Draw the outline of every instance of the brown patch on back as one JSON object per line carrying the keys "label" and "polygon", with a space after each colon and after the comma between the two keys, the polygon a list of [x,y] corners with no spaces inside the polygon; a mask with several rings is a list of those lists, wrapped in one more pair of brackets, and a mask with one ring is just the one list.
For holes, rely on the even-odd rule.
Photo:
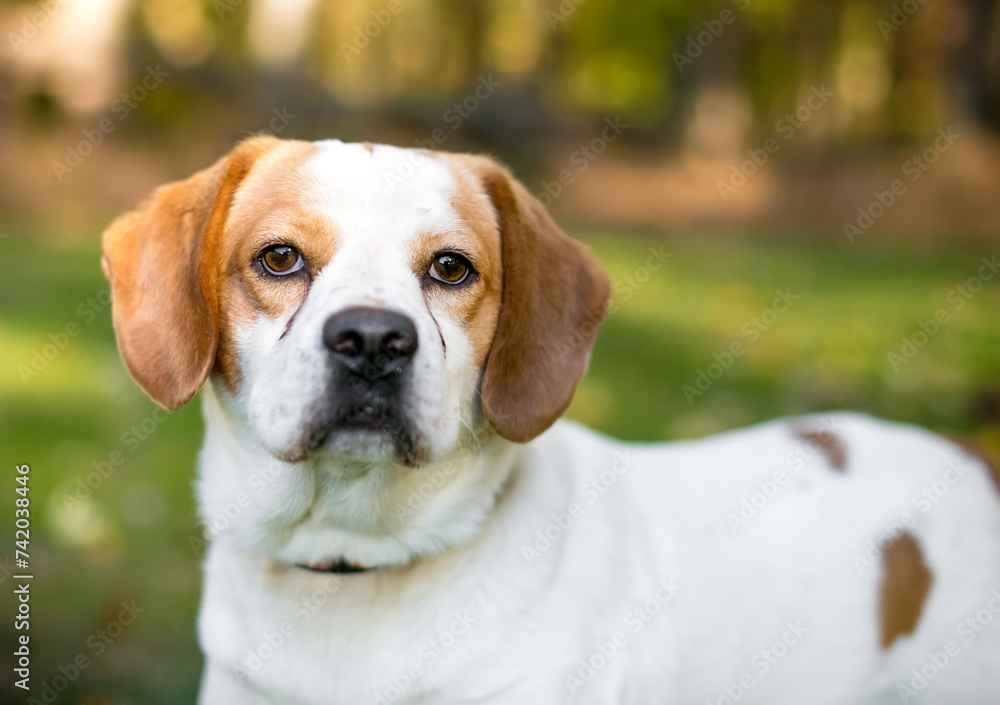
{"label": "brown patch on back", "polygon": [[912,634],[916,629],[934,579],[933,574],[927,566],[919,545],[910,534],[904,533],[884,551],[884,570],[880,598],[881,646],[886,650],[901,636]]}
{"label": "brown patch on back", "polygon": [[361,146],[365,149],[370,153],[373,153],[374,146],[372,143],[368,142],[363,142],[362,141]]}
{"label": "brown patch on back", "polygon": [[831,431],[827,430],[818,430],[805,427],[797,427],[792,430],[796,437],[817,448],[823,453],[831,467],[839,471],[844,471],[846,467],[846,447],[841,438]]}

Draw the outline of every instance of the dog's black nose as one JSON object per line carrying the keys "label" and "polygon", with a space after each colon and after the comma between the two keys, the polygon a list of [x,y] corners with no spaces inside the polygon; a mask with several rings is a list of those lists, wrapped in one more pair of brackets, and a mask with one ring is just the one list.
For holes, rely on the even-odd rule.
{"label": "dog's black nose", "polygon": [[344,310],[329,317],[323,327],[323,343],[351,372],[371,379],[401,371],[409,363],[417,349],[418,343],[416,330],[411,320],[402,314],[377,308],[359,307]]}

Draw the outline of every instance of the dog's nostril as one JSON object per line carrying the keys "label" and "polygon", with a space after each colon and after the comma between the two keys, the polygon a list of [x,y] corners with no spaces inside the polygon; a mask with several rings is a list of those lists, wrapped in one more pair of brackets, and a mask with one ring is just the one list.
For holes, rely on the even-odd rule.
{"label": "dog's nostril", "polygon": [[395,358],[403,357],[407,357],[413,354],[417,345],[415,336],[411,336],[404,333],[394,332],[387,335],[382,344],[382,349],[389,355]]}
{"label": "dog's nostril", "polygon": [[326,342],[330,350],[336,353],[344,355],[353,356],[361,355],[364,351],[364,345],[360,335],[356,331],[342,331],[332,339]]}
{"label": "dog's nostril", "polygon": [[391,360],[394,364],[392,369],[400,369],[399,363],[407,360],[414,355],[418,345],[416,330],[411,320],[402,314],[375,308],[351,308],[333,315],[324,323],[323,340],[325,346],[353,371],[369,376],[374,372],[383,372]]}

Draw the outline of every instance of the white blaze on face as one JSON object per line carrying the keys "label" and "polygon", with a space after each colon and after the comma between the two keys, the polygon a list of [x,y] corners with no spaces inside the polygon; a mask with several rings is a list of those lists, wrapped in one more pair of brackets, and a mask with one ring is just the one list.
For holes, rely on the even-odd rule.
{"label": "white blaze on face", "polygon": [[[420,261],[419,239],[434,233],[457,232],[465,227],[451,203],[456,189],[455,177],[443,163],[412,151],[382,146],[370,150],[362,145],[328,141],[316,143],[317,150],[300,168],[307,190],[296,196],[310,216],[323,219],[337,241],[331,260],[317,273],[298,311],[273,318],[263,314],[240,332],[240,364],[243,375],[242,399],[252,431],[273,455],[296,460],[308,451],[315,435],[323,432],[322,421],[336,395],[331,356],[322,341],[323,325],[333,313],[360,306],[388,309],[409,317],[417,330],[418,346],[400,402],[402,412],[414,432],[419,455],[422,461],[439,460],[455,447],[462,426],[468,422],[478,374],[470,345],[459,322],[450,320],[446,311],[433,311],[422,285],[426,263]],[[331,437],[318,449],[364,461],[388,460],[394,451],[389,437],[351,431]]]}

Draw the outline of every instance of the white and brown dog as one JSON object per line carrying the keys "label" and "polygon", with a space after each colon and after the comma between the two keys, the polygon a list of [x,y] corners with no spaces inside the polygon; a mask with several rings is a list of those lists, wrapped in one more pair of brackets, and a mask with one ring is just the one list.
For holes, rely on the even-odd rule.
{"label": "white and brown dog", "polygon": [[114,323],[123,360],[143,390],[167,409],[182,406],[202,387],[207,430],[197,483],[201,512],[211,538],[199,627],[207,662],[200,700],[204,705],[417,703],[472,704],[859,705],[894,702],[947,705],[995,705],[1000,699],[1000,496],[989,466],[958,446],[922,430],[846,414],[776,422],[703,440],[652,445],[624,444],[558,419],[568,406],[607,304],[609,283],[580,245],[562,233],[525,189],[491,159],[334,141],[312,143],[255,137],[202,173],[159,189],[141,209],[118,219],[104,235],[104,269],[112,283]]}

